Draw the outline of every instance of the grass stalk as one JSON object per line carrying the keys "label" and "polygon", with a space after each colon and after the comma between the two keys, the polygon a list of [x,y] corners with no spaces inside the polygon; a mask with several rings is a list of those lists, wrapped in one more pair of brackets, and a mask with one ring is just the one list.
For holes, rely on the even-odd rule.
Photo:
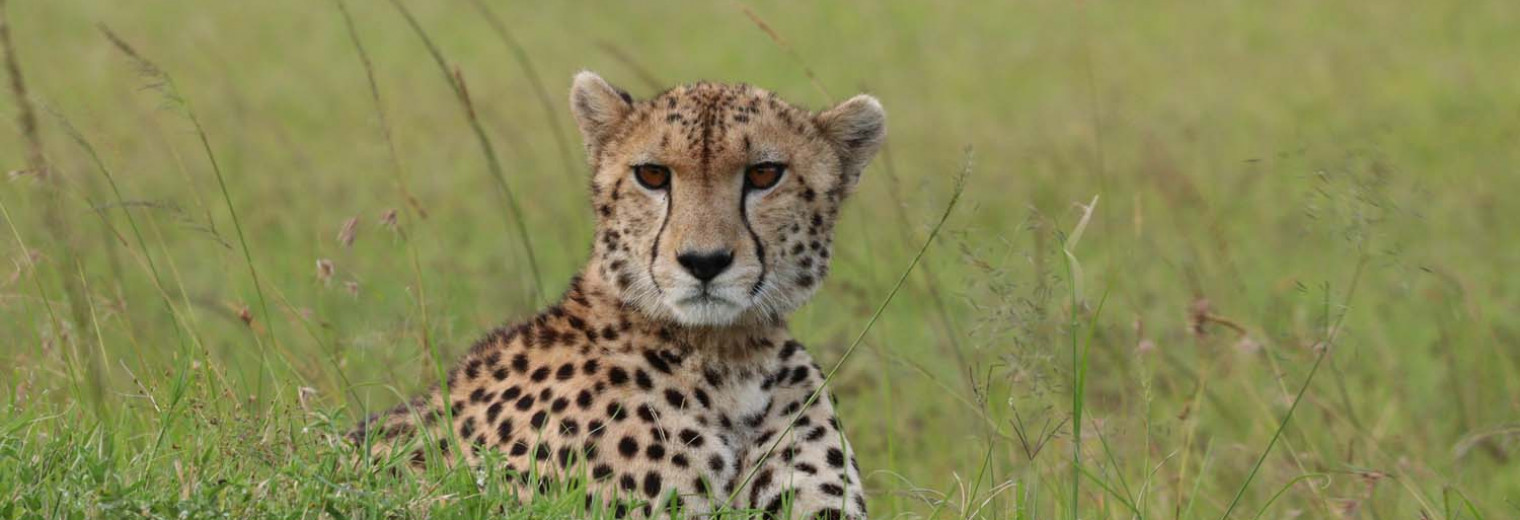
{"label": "grass stalk", "polygon": [[[1095,196],[1091,203],[1083,207],[1083,214],[1071,233],[1062,242],[1063,263],[1066,269],[1070,290],[1068,330],[1072,368],[1070,382],[1072,414],[1072,463],[1070,507],[1070,519],[1078,518],[1082,466],[1081,459],[1082,427],[1085,398],[1085,377],[1087,369],[1087,349],[1091,344],[1091,337],[1085,344],[1079,340],[1078,333],[1081,324],[1078,318],[1082,304],[1082,269],[1073,252],[1090,220],[1099,198]],[[1092,319],[1097,320],[1096,311]],[[1094,320],[1093,329],[1097,326]]]}
{"label": "grass stalk", "polygon": [[[1327,285],[1323,305],[1323,310],[1327,329],[1319,345],[1320,349],[1308,374],[1296,394],[1289,408],[1280,421],[1268,443],[1249,471],[1246,478],[1221,516],[1221,520],[1228,519],[1238,505],[1256,475],[1289,424],[1297,408],[1302,401],[1326,357],[1333,351],[1333,346],[1345,318],[1349,312],[1342,311],[1333,322],[1329,321],[1330,311],[1330,299],[1329,290]],[[1356,290],[1369,257],[1363,252],[1356,266],[1348,289],[1344,296],[1343,308],[1348,305]]]}
{"label": "grass stalk", "polygon": [[824,86],[812,69],[795,49],[790,45],[762,18],[747,5],[738,2],[738,7],[749,19],[792,59],[800,66],[813,87],[821,94],[824,99],[830,103],[835,99]]}
{"label": "grass stalk", "polygon": [[502,215],[510,227],[514,226],[528,261],[532,279],[533,294],[536,302],[542,302],[544,298],[541,275],[531,238],[527,229],[524,216],[516,197],[508,183],[495,150],[478,118],[461,73],[456,69],[451,71],[448,62],[418,21],[400,0],[391,0],[392,4],[405,19],[426,48],[454,93],[476,137],[490,173],[507,205],[507,212]]}
{"label": "grass stalk", "polygon": [[477,10],[507,47],[511,50],[515,60],[531,86],[548,124],[558,152],[568,175],[573,179],[577,173],[577,164],[561,124],[559,113],[528,53],[503,20],[482,0],[471,0],[472,6]]}
{"label": "grass stalk", "polygon": [[[344,0],[334,0],[344,20],[346,29],[365,73],[373,104],[387,149],[400,196],[417,214],[421,219],[427,218],[427,212],[407,188],[406,175],[395,146],[391,129],[374,71],[373,65]],[[398,222],[395,228],[409,254],[414,282],[417,289],[416,302],[420,316],[418,334],[419,345],[424,353],[431,350],[431,326],[427,292],[422,273],[419,251],[405,225]],[[367,410],[361,410],[367,415]]]}
{"label": "grass stalk", "polygon": [[383,103],[372,61],[360,37],[352,16],[344,0],[334,0],[344,22],[347,33],[354,47],[365,73],[370,95],[395,178],[398,195],[423,220],[429,216],[425,208],[409,189],[406,172],[401,163],[394,140],[391,124]]}
{"label": "grass stalk", "polygon": [[[81,263],[82,253],[69,221],[62,207],[62,177],[51,169],[47,159],[34,104],[29,96],[16,47],[11,37],[11,22],[5,0],[0,0],[0,49],[3,53],[11,94],[18,108],[18,128],[25,142],[27,166],[31,175],[35,176],[42,184],[43,225],[48,235],[56,241],[60,268],[58,274],[62,283],[72,322],[79,330],[70,335],[80,343],[90,343],[94,335],[90,330],[92,324],[84,285],[69,272]],[[90,375],[85,382],[93,402],[98,406],[102,398],[104,377],[100,360],[95,357],[93,348],[86,346],[81,349]],[[54,316],[54,322],[61,349],[70,347],[62,341],[66,333]]]}

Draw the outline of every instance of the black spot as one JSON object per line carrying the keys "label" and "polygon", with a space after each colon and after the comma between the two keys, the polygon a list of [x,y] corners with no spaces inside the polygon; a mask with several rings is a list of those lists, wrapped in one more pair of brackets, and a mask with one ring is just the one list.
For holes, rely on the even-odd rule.
{"label": "black spot", "polygon": [[668,362],[655,352],[650,350],[646,350],[641,353],[648,364],[649,363],[651,367],[660,372],[668,374],[672,372]]}
{"label": "black spot", "polygon": [[814,465],[807,463],[800,463],[793,467],[797,470],[807,474],[812,475],[816,474],[818,470]]}
{"label": "black spot", "polygon": [[583,364],[582,369],[587,376],[594,375],[599,371],[600,365],[599,361],[595,359],[589,359]]}
{"label": "black spot", "polygon": [[479,403],[485,401],[486,392],[484,387],[476,388],[469,396],[470,402],[475,403]]}
{"label": "black spot", "polygon": [[641,404],[637,409],[637,413],[641,420],[647,423],[656,423],[656,418],[651,407],[646,404]]}
{"label": "black spot", "polygon": [[528,411],[533,405],[536,399],[531,395],[525,395],[515,403],[515,408],[520,411]]}
{"label": "black spot", "polygon": [[677,390],[671,388],[665,390],[664,395],[668,404],[678,409],[684,409],[686,406],[686,398],[684,394]]}
{"label": "black spot", "polygon": [[503,403],[498,401],[494,403],[487,409],[486,418],[486,422],[494,422],[501,412],[503,407]]}
{"label": "black spot", "polygon": [[632,491],[636,490],[638,485],[636,478],[629,474],[623,474],[620,479],[620,487],[626,491]]}
{"label": "black spot", "polygon": [[684,429],[678,434],[681,443],[689,447],[698,448],[702,447],[705,443],[705,438],[699,433],[690,429]]}
{"label": "black spot", "polygon": [[499,442],[504,443],[509,439],[513,428],[512,422],[510,418],[505,418],[499,423],[498,423],[496,428],[498,435]]}
{"label": "black spot", "polygon": [[530,419],[531,426],[535,429],[542,429],[547,420],[547,412],[540,410],[533,415]]}
{"label": "black spot", "polygon": [[671,463],[676,466],[681,468],[685,468],[689,466],[689,461],[686,455],[681,453],[675,453],[671,458]]}
{"label": "black spot", "polygon": [[765,507],[766,514],[764,518],[772,519],[781,518],[782,509],[784,505],[785,500],[788,496],[786,493],[781,493],[772,498]]}
{"label": "black spot", "polygon": [[615,401],[608,404],[606,408],[606,415],[615,422],[621,422],[626,416],[623,408],[621,404]]}
{"label": "black spot", "polygon": [[843,452],[839,448],[831,448],[827,451],[826,458],[829,465],[835,468],[842,468],[845,463]]}
{"label": "black spot", "polygon": [[653,390],[653,383],[649,375],[643,369],[637,369],[635,372],[635,382],[640,389],[647,390]]}
{"label": "black spot", "polygon": [[619,442],[618,449],[620,454],[626,458],[630,458],[637,454],[639,447],[637,441],[630,437],[624,436]]}
{"label": "black spot", "polygon": [[716,388],[721,387],[723,382],[721,374],[715,370],[711,369],[704,370],[703,376],[708,385]]}
{"label": "black spot", "polygon": [[473,435],[475,426],[475,420],[473,417],[469,417],[462,422],[459,428],[459,437],[467,439]]}
{"label": "black spot", "polygon": [[824,493],[829,495],[839,497],[844,495],[844,489],[840,486],[833,483],[824,483],[820,486],[820,490]]}
{"label": "black spot", "polygon": [[709,395],[701,388],[696,388],[694,391],[694,395],[699,403],[705,408],[711,408],[711,401]]}
{"label": "black spot", "polygon": [[597,481],[604,481],[611,477],[613,473],[611,467],[605,464],[598,464],[593,468],[592,473],[593,479]]}
{"label": "black spot", "polygon": [[473,360],[467,363],[465,370],[466,380],[473,380],[478,377],[481,366],[481,361],[477,359],[478,360]]}
{"label": "black spot", "polygon": [[544,366],[533,371],[530,377],[535,382],[541,382],[547,379],[550,374],[550,367]]}
{"label": "black spot", "polygon": [[625,369],[616,366],[609,369],[608,376],[608,382],[614,386],[620,386],[627,383],[629,376]]}
{"label": "black spot", "polygon": [[708,466],[710,470],[715,472],[723,470],[725,465],[721,455],[713,454],[708,461]]}
{"label": "black spot", "polygon": [[658,443],[651,443],[646,448],[645,454],[649,458],[656,461],[664,459],[665,454],[665,449],[663,445]]}
{"label": "black spot", "polygon": [[805,441],[812,442],[822,439],[827,432],[827,429],[823,426],[818,426],[813,429],[805,436]]}
{"label": "black spot", "polygon": [[552,347],[561,337],[559,333],[555,330],[547,327],[544,327],[539,330],[538,342],[545,348]]}
{"label": "black spot", "polygon": [[584,410],[589,408],[593,403],[593,398],[589,390],[583,390],[576,396],[576,403],[578,407]]}
{"label": "black spot", "polygon": [[512,368],[520,373],[527,373],[529,368],[529,361],[526,355],[522,353],[518,353],[512,360]]}
{"label": "black spot", "polygon": [[493,371],[492,377],[497,381],[504,381],[508,376],[509,372],[507,368],[498,368]]}
{"label": "black spot", "polygon": [[567,408],[569,404],[569,400],[563,397],[559,397],[554,400],[551,405],[551,411],[554,413],[561,413]]}
{"label": "black spot", "polygon": [[565,363],[556,371],[555,376],[556,380],[561,381],[566,381],[573,377],[575,373],[575,367],[573,363]]}
{"label": "black spot", "polygon": [[819,511],[813,515],[813,519],[818,520],[839,520],[845,517],[839,509],[833,508],[828,508]]}
{"label": "black spot", "polygon": [[528,444],[525,441],[519,440],[514,442],[510,450],[510,455],[515,456],[520,456],[524,455],[528,452],[529,448]]}
{"label": "black spot", "polygon": [[587,424],[587,430],[593,438],[600,438],[605,432],[604,423],[596,419],[592,419]]}
{"label": "black spot", "polygon": [[773,471],[768,468],[760,472],[753,483],[751,490],[750,502],[757,502],[758,494],[772,483],[773,477]]}
{"label": "black spot", "polygon": [[646,472],[643,488],[646,495],[651,498],[657,497],[662,487],[661,478],[657,472],[653,471]]}
{"label": "black spot", "polygon": [[499,396],[500,401],[504,402],[516,399],[521,395],[521,388],[517,386],[511,386]]}
{"label": "black spot", "polygon": [[539,460],[548,460],[551,456],[551,451],[548,446],[540,442],[536,447],[534,459]]}

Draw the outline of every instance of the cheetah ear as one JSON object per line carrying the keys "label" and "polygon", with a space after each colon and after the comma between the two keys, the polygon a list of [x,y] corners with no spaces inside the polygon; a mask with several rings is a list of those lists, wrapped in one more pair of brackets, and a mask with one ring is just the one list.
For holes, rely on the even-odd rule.
{"label": "cheetah ear", "polygon": [[878,151],[886,136],[886,114],[880,102],[872,96],[861,94],[815,116],[815,122],[825,136],[839,153],[841,160],[842,172],[849,187],[853,187],[861,172]]}
{"label": "cheetah ear", "polygon": [[632,97],[626,92],[611,85],[594,72],[582,71],[574,76],[570,94],[571,108],[584,139],[588,154],[595,155],[612,132],[632,108]]}

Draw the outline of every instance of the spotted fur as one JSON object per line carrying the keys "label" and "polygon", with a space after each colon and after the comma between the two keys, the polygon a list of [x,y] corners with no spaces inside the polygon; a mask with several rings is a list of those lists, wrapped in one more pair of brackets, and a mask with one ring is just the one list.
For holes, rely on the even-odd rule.
{"label": "spotted fur", "polygon": [[[773,518],[865,518],[865,500],[857,464],[836,416],[821,371],[803,346],[788,335],[784,318],[812,295],[828,272],[833,230],[841,205],[885,135],[884,113],[876,99],[861,95],[818,114],[795,107],[766,91],[745,85],[699,83],[638,101],[588,71],[576,76],[570,99],[593,171],[590,190],[597,223],[592,257],[558,303],[522,324],[496,330],[477,343],[435,390],[362,423],[350,437],[377,457],[402,456],[421,466],[431,453],[447,464],[481,464],[487,451],[496,451],[506,470],[523,476],[524,494],[532,494],[529,474],[552,480],[582,479],[597,499],[621,513],[642,517],[688,517],[726,508],[756,511]],[[681,255],[722,251],[731,259],[716,275],[703,280]],[[782,164],[786,171],[774,186],[755,190],[744,182],[747,170],[755,164]],[[632,178],[637,165],[657,165],[670,171],[668,187],[652,190]]]}

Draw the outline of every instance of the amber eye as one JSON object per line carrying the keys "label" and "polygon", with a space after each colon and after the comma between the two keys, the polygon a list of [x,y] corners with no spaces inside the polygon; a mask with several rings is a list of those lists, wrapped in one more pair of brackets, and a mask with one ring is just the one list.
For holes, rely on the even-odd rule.
{"label": "amber eye", "polygon": [[669,186],[671,173],[668,168],[660,165],[652,164],[640,164],[633,167],[634,175],[639,184],[647,189],[654,190],[662,190]]}
{"label": "amber eye", "polygon": [[776,163],[760,163],[748,167],[745,174],[745,188],[751,190],[761,190],[770,188],[777,184],[784,174],[786,167],[784,164]]}

